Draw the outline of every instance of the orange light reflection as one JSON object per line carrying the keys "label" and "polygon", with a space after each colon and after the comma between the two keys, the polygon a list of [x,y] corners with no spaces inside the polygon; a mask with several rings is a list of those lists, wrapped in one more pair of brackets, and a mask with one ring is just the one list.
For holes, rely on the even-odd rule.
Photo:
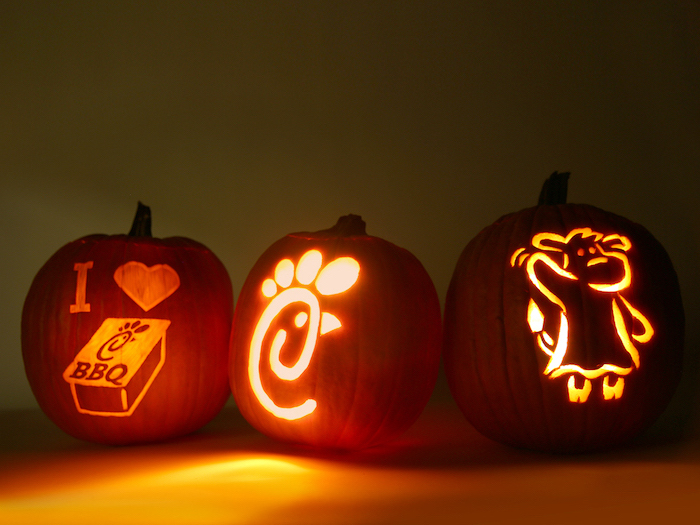
{"label": "orange light reflection", "polygon": [[61,483],[62,473],[71,469],[71,464],[65,462],[60,469],[52,469],[54,484],[36,488],[28,484],[21,496],[0,497],[0,515],[3,525],[20,524],[74,524],[83,521],[82,517],[90,516],[90,521],[106,525],[128,522],[136,524],[209,524],[220,523],[235,524],[261,520],[266,513],[291,505],[312,493],[317,484],[312,482],[315,472],[301,460],[246,454],[225,454],[186,458],[178,465],[177,457],[165,458],[144,468],[139,466],[143,461],[141,454],[122,459],[116,464],[110,464],[108,450],[91,473],[87,470],[81,478],[70,483]]}

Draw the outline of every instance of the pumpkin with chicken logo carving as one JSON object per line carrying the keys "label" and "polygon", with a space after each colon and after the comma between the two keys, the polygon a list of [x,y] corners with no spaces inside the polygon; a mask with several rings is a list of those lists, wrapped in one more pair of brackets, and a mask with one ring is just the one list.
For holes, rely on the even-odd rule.
{"label": "pumpkin with chicken logo carving", "polygon": [[326,230],[291,234],[274,243],[260,258],[249,273],[236,306],[231,340],[230,377],[232,390],[241,413],[258,430],[276,439],[327,448],[358,449],[384,443],[398,436],[414,422],[427,402],[436,380],[440,355],[440,312],[438,298],[430,277],[415,256],[391,243],[366,234],[364,221],[357,215],[342,216],[335,227]]}

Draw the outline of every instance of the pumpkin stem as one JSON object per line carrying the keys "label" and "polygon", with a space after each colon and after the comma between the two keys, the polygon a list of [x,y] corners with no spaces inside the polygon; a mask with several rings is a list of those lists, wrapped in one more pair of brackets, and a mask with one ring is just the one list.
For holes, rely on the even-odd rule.
{"label": "pumpkin stem", "polygon": [[150,237],[152,236],[151,227],[151,212],[150,207],[145,205],[139,201],[135,217],[133,221],[131,229],[128,235],[131,236],[143,236]]}
{"label": "pumpkin stem", "polygon": [[566,172],[560,173],[555,171],[543,184],[539,197],[538,205],[547,205],[566,204],[567,198],[568,180],[570,173]]}
{"label": "pumpkin stem", "polygon": [[359,215],[350,214],[345,216],[341,216],[333,227],[327,230],[326,231],[339,237],[345,237],[362,235],[366,235],[366,224]]}

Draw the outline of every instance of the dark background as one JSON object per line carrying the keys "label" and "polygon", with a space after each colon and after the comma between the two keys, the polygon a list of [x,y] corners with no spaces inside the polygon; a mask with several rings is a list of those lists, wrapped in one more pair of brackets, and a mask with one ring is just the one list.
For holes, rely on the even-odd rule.
{"label": "dark background", "polygon": [[666,419],[680,425],[692,417],[698,392],[700,205],[700,3],[694,0],[658,1],[515,2],[353,1],[340,2],[151,2],[0,2],[0,293],[0,408],[36,407],[22,368],[19,329],[22,304],[34,274],[60,246],[89,233],[127,233],[139,199],[152,207],[154,236],[189,236],[209,246],[229,269],[236,297],[251,266],[266,247],[290,231],[326,229],[345,213],[362,214],[369,232],[411,250],[426,265],[442,301],[459,253],[476,232],[502,215],[535,204],[542,181],[554,170],[572,171],[568,200],[596,205],[644,224],[666,247],[679,274],[687,318],[686,376]]}

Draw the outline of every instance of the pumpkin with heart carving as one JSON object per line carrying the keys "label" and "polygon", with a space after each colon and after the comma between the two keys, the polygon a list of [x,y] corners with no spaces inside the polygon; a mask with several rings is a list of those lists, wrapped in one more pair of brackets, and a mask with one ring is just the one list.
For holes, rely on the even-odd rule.
{"label": "pumpkin with heart carving", "polygon": [[219,412],[229,395],[227,371],[228,345],[233,309],[232,287],[226,269],[216,256],[202,244],[183,237],[153,238],[150,232],[150,209],[140,204],[130,235],[89,235],[65,245],[50,258],[35,277],[25,301],[22,316],[22,348],[26,374],[39,406],[61,429],[78,438],[108,444],[123,444],[156,441],[186,434],[203,426]]}

